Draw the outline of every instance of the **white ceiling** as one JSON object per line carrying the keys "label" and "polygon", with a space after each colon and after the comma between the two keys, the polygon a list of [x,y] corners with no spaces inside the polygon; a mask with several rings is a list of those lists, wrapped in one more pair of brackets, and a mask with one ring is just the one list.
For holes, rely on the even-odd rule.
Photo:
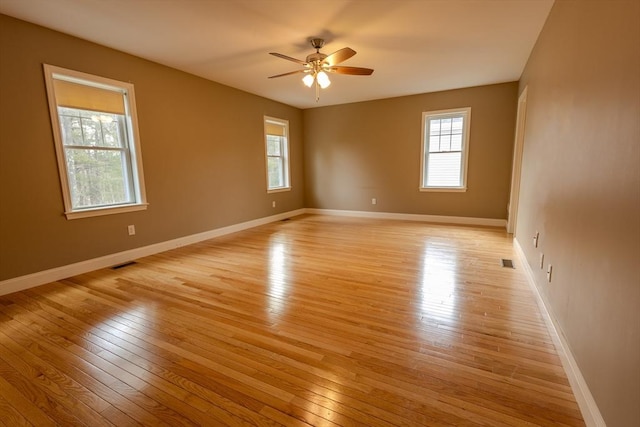
{"label": "white ceiling", "polygon": [[[301,108],[308,108],[518,80],[554,0],[0,0],[0,12],[169,66],[236,88]],[[300,74],[270,80],[266,77],[299,69],[297,64],[271,56],[270,51],[305,60],[306,55],[315,52],[308,42],[309,37],[324,37],[327,45],[320,51],[327,54],[347,46],[359,53],[340,65],[374,68],[373,76],[330,75],[333,84],[321,92],[320,101],[316,104],[314,90],[303,86]]]}

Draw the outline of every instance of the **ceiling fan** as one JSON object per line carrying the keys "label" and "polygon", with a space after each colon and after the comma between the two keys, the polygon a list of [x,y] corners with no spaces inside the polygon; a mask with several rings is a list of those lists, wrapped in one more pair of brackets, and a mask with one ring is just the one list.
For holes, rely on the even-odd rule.
{"label": "ceiling fan", "polygon": [[327,73],[331,73],[353,75],[371,75],[374,70],[369,68],[342,66],[336,65],[356,55],[356,51],[348,47],[343,48],[328,55],[321,53],[320,50],[325,44],[324,39],[318,38],[311,38],[309,41],[316,52],[307,56],[305,61],[290,57],[279,53],[271,52],[270,54],[277,57],[294,62],[303,66],[305,68],[298,70],[268,77],[271,78],[276,78],[300,73],[304,73],[303,82],[308,88],[315,84],[316,94],[316,103],[319,99],[319,89],[328,87],[331,83]]}

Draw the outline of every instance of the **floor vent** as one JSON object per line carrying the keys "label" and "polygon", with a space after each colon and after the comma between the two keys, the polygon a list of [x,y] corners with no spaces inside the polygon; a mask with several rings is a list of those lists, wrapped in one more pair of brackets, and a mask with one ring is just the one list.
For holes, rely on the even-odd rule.
{"label": "floor vent", "polygon": [[510,259],[501,259],[501,261],[502,267],[507,268],[515,268],[515,267],[512,260]]}
{"label": "floor vent", "polygon": [[117,265],[111,267],[112,270],[115,270],[130,266],[136,264],[136,262],[134,261],[129,261],[131,262],[127,262]]}

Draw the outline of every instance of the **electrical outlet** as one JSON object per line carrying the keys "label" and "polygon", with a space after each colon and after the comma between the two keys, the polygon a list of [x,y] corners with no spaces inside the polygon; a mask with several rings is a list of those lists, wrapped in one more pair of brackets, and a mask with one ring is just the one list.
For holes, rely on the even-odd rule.
{"label": "electrical outlet", "polygon": [[547,270],[547,279],[550,284],[552,277],[552,266],[553,265],[549,264]]}
{"label": "electrical outlet", "polygon": [[136,234],[135,225],[128,225],[128,235],[131,236]]}
{"label": "electrical outlet", "polygon": [[276,201],[272,201],[272,207],[275,208],[276,206]]}
{"label": "electrical outlet", "polygon": [[377,203],[377,199],[376,198],[372,198],[371,200],[371,204],[374,205],[378,204]]}
{"label": "electrical outlet", "polygon": [[538,246],[539,234],[540,233],[536,231],[535,235],[533,237],[533,244],[536,249]]}
{"label": "electrical outlet", "polygon": [[539,265],[540,269],[543,269],[544,265],[544,254],[542,253],[540,253],[539,260]]}

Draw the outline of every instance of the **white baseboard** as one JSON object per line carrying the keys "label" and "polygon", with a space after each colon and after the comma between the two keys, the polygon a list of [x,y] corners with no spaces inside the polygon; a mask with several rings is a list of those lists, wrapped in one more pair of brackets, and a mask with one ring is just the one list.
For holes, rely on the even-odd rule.
{"label": "white baseboard", "polygon": [[207,231],[146,246],[112,254],[72,264],[0,281],[0,295],[5,295],[77,275],[123,263],[139,258],[221,236],[244,230],[306,213],[304,209],[299,209],[283,213]]}
{"label": "white baseboard", "polygon": [[550,310],[548,310],[544,300],[537,287],[534,274],[518,241],[514,238],[514,245],[520,261],[520,265],[522,265],[529,284],[536,297],[537,302],[562,363],[564,369],[585,422],[588,427],[606,427],[606,424],[593,397],[574,357],[573,356],[567,341],[557,321]]}
{"label": "white baseboard", "polygon": [[499,227],[506,228],[507,221],[504,219],[482,218],[432,215],[395,213],[383,212],[357,211],[345,210],[320,209],[307,208],[304,212],[312,214],[333,215],[342,216],[383,219],[405,220],[438,223],[484,226]]}
{"label": "white baseboard", "polygon": [[232,233],[306,213],[328,215],[335,215],[367,218],[405,220],[467,225],[506,227],[506,220],[496,219],[461,217],[411,214],[358,211],[318,209],[304,208],[296,210],[204,232],[150,245],[71,264],[18,277],[0,281],[0,295],[4,295],[103,268],[127,262],[135,259]]}

